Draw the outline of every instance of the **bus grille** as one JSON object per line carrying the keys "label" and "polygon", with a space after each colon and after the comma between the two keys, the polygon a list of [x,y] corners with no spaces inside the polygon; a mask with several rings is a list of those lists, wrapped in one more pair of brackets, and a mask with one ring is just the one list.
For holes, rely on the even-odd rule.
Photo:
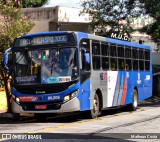
{"label": "bus grille", "polygon": [[62,84],[46,85],[17,85],[13,87],[20,93],[23,94],[39,94],[36,92],[45,92],[44,94],[56,93],[61,92],[69,88],[69,86],[70,86],[76,82],[69,82]]}
{"label": "bus grille", "polygon": [[[43,105],[43,104],[47,105],[47,109],[37,109],[39,110],[35,109],[35,105],[37,105],[37,103],[33,104],[34,103],[28,103],[26,104],[21,105],[23,110],[26,111],[40,111],[44,110],[42,111],[49,110],[57,110],[61,108],[61,103],[53,103],[47,104],[49,103],[45,104],[46,103],[40,104]],[[39,106],[39,103],[38,104]]]}

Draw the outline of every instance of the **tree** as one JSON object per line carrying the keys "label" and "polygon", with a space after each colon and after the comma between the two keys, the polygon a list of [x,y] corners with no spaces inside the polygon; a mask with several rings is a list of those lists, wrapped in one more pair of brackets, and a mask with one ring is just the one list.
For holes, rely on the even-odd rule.
{"label": "tree", "polygon": [[140,0],[140,1],[143,5],[144,10],[144,14],[148,15],[153,18],[153,22],[150,24],[144,27],[139,31],[144,32],[146,32],[149,36],[150,34],[152,38],[159,46],[160,44],[160,19],[159,21],[160,17],[160,1],[158,0],[152,0],[152,2],[149,0]]}
{"label": "tree", "polygon": [[48,0],[1,0],[2,2],[0,3],[5,4],[8,2],[14,2],[14,6],[19,6],[20,4],[23,8],[36,7],[40,7],[48,3]]}
{"label": "tree", "polygon": [[[82,13],[88,13],[91,17],[91,25],[94,30],[97,27],[102,29],[103,28],[109,27],[109,29],[110,30],[106,31],[105,36],[110,36],[114,29],[117,29],[117,32],[120,32],[123,26],[123,31],[121,32],[124,32],[128,34],[132,32],[133,30],[131,26],[130,25],[131,21],[131,17],[133,18],[138,17],[141,13],[141,9],[137,7],[141,7],[141,2],[140,4],[138,0],[88,0],[83,2],[82,3],[83,9]],[[127,23],[123,24],[124,20]]]}
{"label": "tree", "polygon": [[[3,62],[3,55],[5,50],[10,47],[10,46],[16,37],[23,35],[24,33],[28,33],[31,29],[33,26],[35,24],[26,17],[23,17],[21,13],[21,9],[17,7],[21,7],[17,5],[16,8],[15,7],[14,8],[15,4],[14,2],[9,2],[4,5],[1,4],[0,7],[2,17],[0,17],[1,18],[0,27],[0,52],[1,50],[0,59],[0,73],[5,86],[6,93],[8,102],[9,112],[10,110],[9,100],[10,96],[10,91],[8,87],[8,79],[10,75],[10,72],[9,72],[4,69]],[[11,61],[11,58],[10,59]]]}

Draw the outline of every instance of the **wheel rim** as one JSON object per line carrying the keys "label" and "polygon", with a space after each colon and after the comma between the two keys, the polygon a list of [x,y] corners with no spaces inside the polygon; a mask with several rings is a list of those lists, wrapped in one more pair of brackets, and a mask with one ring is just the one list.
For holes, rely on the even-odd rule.
{"label": "wheel rim", "polygon": [[98,114],[99,112],[99,101],[96,95],[94,98],[93,106],[93,110],[94,114]]}
{"label": "wheel rim", "polygon": [[134,96],[134,100],[133,104],[134,108],[136,108],[138,104],[137,97],[136,93]]}

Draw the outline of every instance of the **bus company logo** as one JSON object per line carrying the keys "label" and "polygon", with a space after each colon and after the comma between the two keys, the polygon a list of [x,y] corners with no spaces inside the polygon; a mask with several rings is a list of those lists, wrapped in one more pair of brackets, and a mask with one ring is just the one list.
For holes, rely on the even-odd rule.
{"label": "bus company logo", "polygon": [[107,73],[101,73],[100,76],[100,80],[102,81],[106,81],[107,79]]}

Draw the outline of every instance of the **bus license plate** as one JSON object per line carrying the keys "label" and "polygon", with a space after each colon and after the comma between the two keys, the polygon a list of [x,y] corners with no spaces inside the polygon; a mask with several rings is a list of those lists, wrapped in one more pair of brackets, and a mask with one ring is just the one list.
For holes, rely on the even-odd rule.
{"label": "bus license plate", "polygon": [[35,109],[38,109],[36,110],[41,109],[47,109],[47,105],[35,105]]}

